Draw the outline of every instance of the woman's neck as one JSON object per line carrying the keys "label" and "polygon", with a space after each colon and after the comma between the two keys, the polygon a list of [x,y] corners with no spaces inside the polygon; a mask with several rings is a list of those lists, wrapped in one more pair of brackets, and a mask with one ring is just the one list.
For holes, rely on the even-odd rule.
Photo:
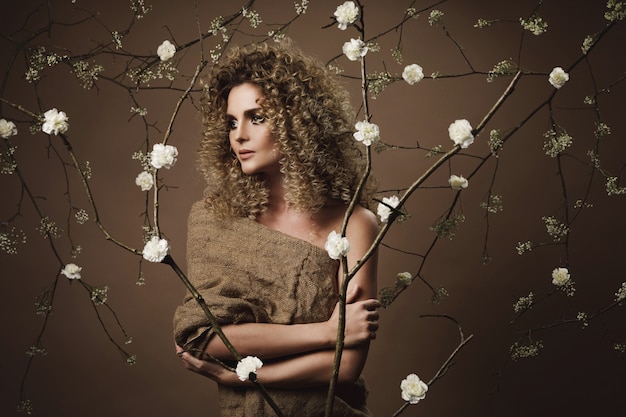
{"label": "woman's neck", "polygon": [[268,211],[275,215],[283,213],[287,211],[289,206],[287,202],[286,197],[287,192],[284,184],[282,176],[274,176],[266,178],[266,182],[269,190],[269,198],[267,210]]}

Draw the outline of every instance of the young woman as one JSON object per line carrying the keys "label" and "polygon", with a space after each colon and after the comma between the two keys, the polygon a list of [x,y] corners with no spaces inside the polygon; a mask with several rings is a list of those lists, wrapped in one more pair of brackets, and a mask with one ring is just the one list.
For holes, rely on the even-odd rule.
{"label": "young woman", "polygon": [[[338,292],[343,276],[339,261],[331,259],[324,248],[330,232],[340,232],[346,210],[365,169],[362,151],[352,135],[354,119],[347,93],[321,64],[287,44],[262,44],[233,49],[209,74],[204,84],[203,112],[204,136],[199,153],[200,168],[208,184],[205,200],[192,206],[188,227],[188,275],[213,312],[230,342],[242,356],[256,356],[265,363],[256,374],[285,416],[323,416],[333,364],[338,322]],[[218,360],[234,365],[232,355],[211,327],[195,300],[188,295],[174,317],[177,350],[187,368],[217,381],[222,416],[272,416],[276,414],[250,381],[241,382],[235,373],[217,364]],[[377,258],[371,257],[349,283],[346,334],[334,407],[335,416],[368,416],[367,391],[360,375],[365,363],[370,340],[375,338],[378,322],[376,291]],[[374,189],[370,180],[360,195],[360,203],[348,221],[346,236],[350,244],[346,265],[351,269],[368,250],[378,230],[375,215],[367,209]]]}

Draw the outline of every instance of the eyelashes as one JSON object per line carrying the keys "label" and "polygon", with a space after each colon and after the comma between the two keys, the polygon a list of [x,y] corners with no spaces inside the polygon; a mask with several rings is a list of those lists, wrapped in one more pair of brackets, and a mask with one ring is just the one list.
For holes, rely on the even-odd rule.
{"label": "eyelashes", "polygon": [[265,117],[257,114],[256,114],[251,117],[251,122],[254,124],[261,124],[265,122]]}
{"label": "eyelashes", "polygon": [[[265,123],[266,119],[264,116],[257,114],[252,114],[248,116],[247,117],[253,125],[259,125]],[[239,122],[235,119],[231,118],[227,120],[227,126],[229,130],[233,130],[234,129],[238,126]]]}

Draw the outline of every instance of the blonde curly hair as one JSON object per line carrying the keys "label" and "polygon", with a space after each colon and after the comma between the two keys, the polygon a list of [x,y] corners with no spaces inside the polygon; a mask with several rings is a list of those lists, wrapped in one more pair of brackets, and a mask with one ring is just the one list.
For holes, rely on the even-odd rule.
{"label": "blonde curly hair", "polygon": [[[207,203],[217,215],[255,218],[266,209],[270,195],[262,174],[246,175],[242,171],[238,160],[230,148],[228,123],[226,117],[227,98],[232,88],[245,83],[251,83],[259,88],[263,99],[260,105],[267,123],[278,144],[281,157],[280,163],[288,204],[295,209],[316,212],[331,202],[349,203],[365,170],[365,160],[363,152],[353,137],[354,115],[347,91],[326,69],[324,65],[302,53],[289,42],[277,44],[254,44],[243,47],[233,47],[204,79],[204,93],[201,103],[203,122],[203,138],[199,150],[199,168],[208,185],[205,194]],[[360,204],[369,208],[374,189],[371,178],[360,196]]]}

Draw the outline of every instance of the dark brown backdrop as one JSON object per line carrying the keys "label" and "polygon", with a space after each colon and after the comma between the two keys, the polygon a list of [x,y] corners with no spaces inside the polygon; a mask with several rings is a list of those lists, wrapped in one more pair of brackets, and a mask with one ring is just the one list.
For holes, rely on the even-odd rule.
{"label": "dark brown backdrop", "polygon": [[[514,249],[518,241],[548,241],[540,217],[557,214],[562,199],[556,162],[541,150],[549,121],[545,110],[519,131],[500,153],[495,191],[504,196],[504,211],[488,218],[490,264],[480,262],[487,223],[481,205],[496,165],[494,159],[470,180],[470,187],[462,193],[461,205],[467,219],[453,241],[440,241],[423,269],[424,276],[435,286],[445,287],[450,294],[440,305],[431,305],[429,288],[416,281],[382,317],[382,327],[372,348],[365,374],[371,386],[371,408],[377,416],[391,415],[402,403],[398,384],[410,372],[429,380],[457,344],[456,327],[442,319],[418,317],[427,314],[453,315],[474,339],[458,356],[446,376],[431,387],[426,399],[403,415],[469,416],[587,415],[620,414],[625,373],[624,358],[614,351],[612,342],[625,340],[623,308],[614,309],[582,331],[577,324],[538,334],[545,346],[539,357],[506,364],[509,346],[524,329],[576,316],[577,311],[593,312],[611,302],[624,277],[624,196],[606,197],[602,177],[596,174],[590,201],[595,205],[582,212],[571,231],[570,260],[577,291],[571,299],[560,293],[513,325],[513,302],[530,291],[540,294],[551,292],[550,271],[565,262],[563,248],[551,245],[520,257]],[[35,361],[26,384],[27,395],[40,416],[216,416],[214,383],[184,370],[174,352],[171,334],[171,315],[185,292],[175,276],[165,265],[144,265],[147,285],[137,286],[138,259],[105,241],[92,222],[71,228],[86,251],[75,261],[83,267],[83,278],[93,285],[109,285],[109,302],[134,340],[126,348],[137,356],[137,365],[130,367],[108,341],[81,286],[61,280],[43,343],[49,355]],[[70,135],[78,156],[93,166],[92,186],[104,223],[115,236],[136,246],[141,246],[140,217],[145,196],[133,183],[140,167],[130,156],[141,147],[145,133],[136,121],[127,122],[131,103],[123,93],[102,82],[100,90],[83,91],[62,66],[48,71],[39,86],[46,107],[58,107],[70,115]],[[449,79],[425,80],[411,87],[400,81],[370,103],[374,122],[380,124],[383,140],[399,145],[450,146],[446,128],[456,118],[467,118],[475,127],[505,88],[510,78],[486,83],[484,74]],[[0,255],[2,283],[0,366],[2,382],[1,415],[13,415],[29,346],[43,324],[32,308],[36,295],[52,281],[59,268],[46,243],[36,232],[35,212],[25,203],[19,225],[29,232],[28,242],[17,255]],[[513,96],[469,150],[484,155],[490,128],[510,129],[553,91],[545,76],[554,66],[568,66],[579,56],[582,39],[603,27],[604,2],[551,1],[538,11],[549,23],[548,33],[539,37],[525,34],[522,61],[526,69],[545,74],[523,78]],[[515,23],[481,30],[472,27],[478,18],[516,18],[530,14],[536,2],[450,1],[440,5],[447,27],[479,71],[489,71],[498,60],[517,58],[521,31]],[[170,141],[180,149],[180,159],[174,169],[161,173],[172,188],[162,194],[162,229],[173,246],[172,255],[184,265],[185,220],[190,204],[201,197],[203,185],[194,167],[194,152],[200,136],[196,110],[186,102]],[[16,139],[17,157],[25,177],[48,214],[66,230],[67,205],[62,167],[49,153],[45,134],[30,135],[24,122]],[[162,40],[172,36],[180,45],[197,36],[192,0],[174,2],[155,0],[153,11],[137,23],[123,45],[131,51],[154,52]],[[429,27],[426,12],[403,30],[405,64],[418,62],[426,72],[461,73],[470,71],[459,52],[439,28]],[[427,227],[444,212],[454,193],[444,187],[417,191],[408,204],[411,220],[395,226],[386,243],[423,253],[433,237]],[[587,68],[581,64],[553,103],[559,122],[575,135],[571,153],[583,159],[592,142],[594,114],[580,109],[592,83]],[[307,13],[288,33],[303,49],[324,59],[341,53],[341,44],[356,32],[323,29],[339,2],[313,0]],[[385,191],[405,187],[433,162],[421,152],[392,150],[374,156],[374,171]],[[602,98],[603,116],[614,132],[604,142],[603,166],[618,175],[624,164],[624,85],[618,84]],[[623,27],[609,34],[591,58],[597,86],[604,87],[624,74]],[[364,1],[371,36],[399,21],[410,1]],[[107,39],[102,26],[77,32],[57,25],[52,37],[38,40],[50,46],[72,45],[74,54]],[[382,248],[379,274],[381,287],[391,285],[397,272],[415,271],[420,259]],[[78,0],[75,6],[100,11],[99,19],[112,31],[127,24],[127,1],[98,2]],[[179,93],[145,92],[140,96],[162,133]],[[36,1],[5,0],[0,22],[2,34],[11,34],[20,27]],[[25,64],[19,61],[3,96],[36,111],[33,86],[20,79]],[[573,180],[567,186],[571,201],[583,196],[588,171],[572,158],[564,158],[562,167]],[[266,22],[283,22],[291,16],[292,1],[259,1],[256,7]],[[388,54],[397,37],[381,41],[381,52],[368,55],[371,71],[386,68],[397,75],[403,69]],[[459,156],[427,182],[427,186],[444,186],[450,173],[469,173],[476,161]],[[231,13],[239,2],[204,1],[198,10],[204,31],[213,17]],[[3,175],[1,212],[3,219],[14,210],[20,194],[19,184],[11,176]],[[72,11],[70,1],[51,1],[57,21],[75,21],[82,12]],[[340,61],[348,75],[358,75],[358,64]],[[76,206],[88,207],[78,188],[71,196]],[[27,26],[32,29],[46,18],[37,12]],[[8,57],[13,47],[3,38],[1,56]],[[358,82],[348,82],[358,105]],[[16,114],[3,105],[2,117]],[[186,73],[190,72],[195,59],[187,59]],[[103,312],[108,326],[114,322]],[[153,131],[153,142],[162,137]],[[430,4],[419,0],[414,7]]]}

